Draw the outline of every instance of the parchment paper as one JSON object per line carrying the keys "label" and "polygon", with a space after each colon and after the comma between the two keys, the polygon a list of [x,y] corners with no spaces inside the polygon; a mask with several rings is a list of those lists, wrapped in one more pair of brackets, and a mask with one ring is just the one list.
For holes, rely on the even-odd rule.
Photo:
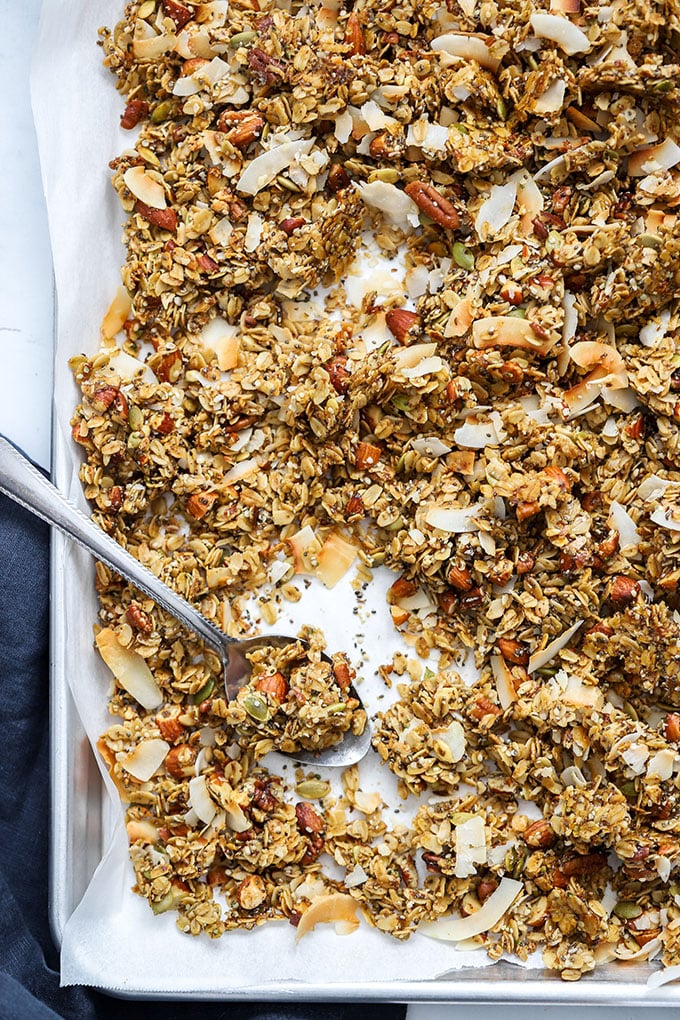
{"label": "parchment paper", "polygon": [[[123,104],[111,74],[102,67],[96,32],[101,25],[112,26],[122,12],[123,0],[44,0],[40,37],[33,62],[32,93],[51,232],[58,299],[58,325],[55,376],[56,440],[54,453],[57,483],[76,501],[85,505],[77,475],[77,452],[70,438],[69,421],[79,396],[66,361],[74,353],[94,353],[98,348],[100,322],[120,281],[122,212],[109,180],[108,161],[133,144],[132,136],[118,127]],[[154,917],[145,901],[130,891],[134,881],[118,797],[103,769],[117,819],[108,848],[83,899],[66,925],[62,948],[62,983],[91,985],[133,993],[190,993],[208,997],[266,987],[267,982],[310,982],[321,985],[429,979],[464,965],[483,966],[488,960],[483,952],[458,953],[455,948],[417,935],[403,944],[363,924],[353,936],[339,937],[331,926],[322,926],[296,945],[293,928],[284,923],[269,923],[251,932],[228,933],[220,940],[186,937],[175,928],[175,913]],[[55,568],[64,581],[58,587],[65,601],[62,609],[68,624],[69,682],[87,734],[93,743],[112,721],[105,706],[112,679],[92,648],[92,626],[96,619],[92,560],[80,549],[68,545]],[[389,661],[400,643],[386,611],[384,589],[390,579],[382,578],[367,592],[365,604],[359,606],[349,581],[329,592],[317,585],[306,592],[293,617],[281,616],[276,631],[294,633],[302,622],[324,627],[331,649],[354,649],[355,662],[364,652],[374,666]],[[362,767],[362,785],[369,790],[377,787],[399,807],[390,775],[372,753]],[[360,687],[369,711],[384,707],[397,696],[380,681]],[[289,774],[294,766],[280,756],[275,764]],[[391,820],[405,822],[404,805]]]}

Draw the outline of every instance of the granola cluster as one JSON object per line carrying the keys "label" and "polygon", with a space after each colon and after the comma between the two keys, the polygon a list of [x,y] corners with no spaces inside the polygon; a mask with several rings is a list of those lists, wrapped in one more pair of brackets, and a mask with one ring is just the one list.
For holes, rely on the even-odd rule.
{"label": "granola cluster", "polygon": [[[104,319],[102,349],[72,362],[83,397],[73,419],[73,439],[85,449],[81,477],[98,524],[236,638],[250,632],[249,597],[270,625],[307,573],[331,587],[348,571],[394,570],[385,610],[421,659],[438,656],[437,668],[400,676],[399,700],[374,720],[374,750],[395,775],[403,798],[425,795],[411,825],[387,824],[377,794],[360,790],[352,770],[338,796],[313,777],[299,779],[299,797],[259,762],[271,747],[325,746],[357,721],[347,660],[256,662],[252,682],[229,705],[214,683],[219,669],[198,641],[100,565],[101,624],[152,673],[162,701],[149,710],[118,685],[110,707],[119,720],[99,743],[125,800],[138,888],[156,911],[177,908],[182,930],[212,934],[274,918],[329,920],[351,898],[377,927],[401,939],[457,913],[491,917],[472,937],[494,956],[542,951],[545,965],[572,980],[610,958],[650,958],[680,964],[680,781],[679,612],[680,552],[680,224],[678,12],[671,0],[463,0],[303,4],[296,0],[133,0],[115,30],[101,32],[106,61],[126,99],[122,127],[137,131],[111,170],[126,217],[124,287]],[[454,670],[468,651],[477,679],[469,685]],[[323,873],[323,853],[347,870],[344,882]],[[386,281],[383,263],[403,269]]]}

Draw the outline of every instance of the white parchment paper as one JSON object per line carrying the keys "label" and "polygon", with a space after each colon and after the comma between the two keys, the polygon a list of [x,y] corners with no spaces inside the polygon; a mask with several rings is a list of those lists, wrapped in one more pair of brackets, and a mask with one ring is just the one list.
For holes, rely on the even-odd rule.
{"label": "white parchment paper", "polygon": [[[119,283],[124,252],[120,241],[122,214],[109,179],[108,161],[132,145],[131,135],[118,127],[124,102],[115,89],[113,76],[102,67],[96,32],[101,25],[113,26],[124,0],[45,0],[39,41],[33,64],[32,92],[50,224],[58,300],[58,327],[55,378],[56,421],[55,470],[58,483],[76,502],[84,503],[76,473],[78,452],[70,438],[69,420],[79,395],[66,362],[75,352],[95,353],[101,320]],[[484,966],[487,960],[483,953],[458,953],[454,947],[418,936],[403,944],[363,924],[354,936],[338,937],[331,926],[323,926],[296,945],[293,929],[286,923],[265,925],[252,932],[229,933],[215,942],[178,933],[173,912],[154,918],[145,901],[130,891],[134,880],[118,798],[107,775],[103,775],[117,818],[109,845],[85,895],[65,927],[62,950],[62,983],[91,985],[131,993],[188,993],[205,996],[248,993],[272,983],[309,982],[318,986],[428,979],[464,965]],[[66,673],[85,728],[92,743],[111,722],[105,706],[111,678],[92,648],[92,625],[96,619],[92,560],[81,549],[65,546],[55,567],[62,613],[67,622]],[[275,630],[294,633],[303,621],[323,627],[331,648],[354,648],[375,666],[389,661],[400,644],[385,610],[384,579],[360,603],[349,582],[329,592],[315,585],[297,606],[295,619],[282,616]],[[391,816],[394,822],[406,820],[387,770],[378,766],[372,753],[361,768],[364,789],[380,788],[401,813]],[[384,707],[397,695],[378,681],[360,688],[369,711]],[[279,758],[276,764],[290,775],[291,762]]]}

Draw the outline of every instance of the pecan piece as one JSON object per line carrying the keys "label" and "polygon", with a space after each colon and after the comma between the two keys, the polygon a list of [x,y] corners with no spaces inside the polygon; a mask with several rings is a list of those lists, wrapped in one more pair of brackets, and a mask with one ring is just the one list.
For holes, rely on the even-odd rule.
{"label": "pecan piece", "polygon": [[345,507],[345,517],[348,521],[351,517],[359,515],[363,516],[365,512],[365,507],[362,499],[359,495],[355,494],[349,498]]}
{"label": "pecan piece", "polygon": [[500,297],[511,305],[516,306],[522,303],[524,296],[523,288],[513,281],[508,280],[503,285],[500,291]]}
{"label": "pecan piece", "polygon": [[263,83],[271,85],[277,82],[282,82],[286,76],[286,67],[285,62],[268,54],[259,47],[253,47],[248,51],[247,60],[253,72]]}
{"label": "pecan piece", "polygon": [[431,184],[421,181],[412,181],[405,187],[405,191],[423,213],[435,222],[446,229],[455,230],[460,226],[460,217],[454,206]]}
{"label": "pecan piece", "polygon": [[346,659],[342,658],[333,663],[333,672],[337,683],[341,690],[346,691],[349,689],[352,678],[352,673]]}
{"label": "pecan piece", "polygon": [[168,435],[173,432],[175,425],[174,420],[170,414],[165,412],[157,428],[158,432],[164,435]]}
{"label": "pecan piece", "polygon": [[165,12],[174,22],[179,31],[194,17],[193,11],[179,0],[162,0],[162,5]]}
{"label": "pecan piece", "polygon": [[528,502],[524,501],[519,503],[516,508],[516,516],[518,521],[522,522],[535,516],[539,513],[541,509],[539,503],[536,501],[532,501]]}
{"label": "pecan piece", "polygon": [[225,132],[228,140],[235,148],[245,148],[259,137],[264,127],[264,119],[258,112],[230,111],[222,113],[218,122],[218,130]]}
{"label": "pecan piece", "polygon": [[155,718],[156,724],[163,739],[171,743],[175,741],[183,735],[185,728],[178,718],[182,715],[182,707],[178,705],[162,709]]}
{"label": "pecan piece", "polygon": [[409,597],[415,594],[416,590],[416,586],[414,582],[403,576],[393,582],[387,592],[387,599],[388,603],[393,603],[400,599]]}
{"label": "pecan piece", "polygon": [[133,602],[128,608],[126,612],[126,619],[132,628],[145,634],[150,633],[153,629],[153,622],[150,616]]}
{"label": "pecan piece", "polygon": [[607,864],[607,855],[602,853],[593,853],[572,858],[559,866],[553,873],[553,881],[556,888],[566,888],[570,878],[591,875],[604,868]]}
{"label": "pecan piece", "polygon": [[484,903],[487,898],[495,891],[498,886],[498,882],[493,878],[483,878],[477,883],[476,890],[477,897],[481,903]]}
{"label": "pecan piece", "polygon": [[138,200],[135,204],[134,210],[150,224],[164,230],[174,233],[177,229],[178,220],[176,211],[171,208],[159,209],[153,208]]}
{"label": "pecan piece", "polygon": [[533,554],[527,551],[518,554],[515,568],[518,576],[522,576],[531,572],[535,565],[535,558]]}
{"label": "pecan piece", "polygon": [[180,350],[174,350],[162,356],[154,370],[156,375],[161,382],[168,382],[172,383],[176,382],[181,373],[182,365],[182,356]]}
{"label": "pecan piece", "polygon": [[664,732],[667,740],[675,742],[680,741],[680,713],[670,713],[666,716]]}
{"label": "pecan piece", "polygon": [[324,847],[324,838],[319,834],[314,833],[309,836],[308,846],[300,862],[303,865],[308,865],[314,862],[320,855]]}
{"label": "pecan piece", "polygon": [[277,799],[270,790],[271,779],[266,781],[259,779],[255,781],[255,788],[252,799],[253,805],[266,813],[273,811],[279,801]]}
{"label": "pecan piece", "polygon": [[400,308],[396,308],[388,311],[385,316],[385,321],[388,328],[398,342],[403,345],[407,345],[409,341],[409,334],[411,330],[420,320],[420,316],[415,312]]}
{"label": "pecan piece", "polygon": [[348,187],[350,183],[350,178],[342,166],[337,163],[332,163],[328,173],[327,182],[329,188],[332,192],[336,193]]}
{"label": "pecan piece", "polygon": [[124,112],[121,118],[121,127],[126,130],[132,130],[143,119],[147,116],[149,109],[149,104],[143,100],[135,99],[130,99],[127,104]]}

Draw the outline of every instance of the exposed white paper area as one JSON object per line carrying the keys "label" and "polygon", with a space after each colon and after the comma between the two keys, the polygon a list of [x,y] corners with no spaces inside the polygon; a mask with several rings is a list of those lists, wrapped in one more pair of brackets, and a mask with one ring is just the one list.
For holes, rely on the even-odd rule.
{"label": "exposed white paper area", "polygon": [[[108,161],[131,144],[131,136],[117,127],[123,106],[112,76],[101,65],[101,50],[97,45],[97,27],[113,23],[122,10],[122,0],[45,0],[39,41],[33,64],[32,92],[52,240],[58,300],[58,330],[55,375],[56,420],[55,477],[61,488],[82,505],[83,499],[76,473],[76,453],[68,423],[79,395],[66,362],[72,354],[97,350],[101,320],[118,284],[124,252],[120,242],[121,210],[109,180]],[[255,931],[230,933],[218,941],[184,936],[176,929],[174,913],[154,918],[145,901],[131,892],[134,879],[117,795],[104,775],[119,818],[104,857],[84,897],[64,930],[61,963],[62,983],[90,985],[139,994],[158,992],[202,995],[247,994],[269,982],[308,982],[321,987],[339,984],[429,979],[463,965],[482,966],[488,962],[484,953],[459,953],[452,947],[418,936],[403,944],[364,925],[352,936],[338,937],[331,926],[322,926],[296,945],[293,928],[284,923],[263,925]],[[92,743],[111,722],[105,706],[111,678],[92,648],[92,625],[96,618],[92,560],[82,550],[68,545],[56,566],[56,595],[64,600],[63,617],[67,621],[60,652],[83,724]],[[322,626],[332,649],[354,647],[357,632],[364,634],[357,647],[374,649],[373,666],[389,661],[400,645],[379,592],[370,599],[378,612],[354,611],[357,597],[348,584],[329,592],[314,586],[297,606],[295,621],[282,615],[276,630],[294,633],[302,622]],[[393,787],[392,777],[372,753],[361,768],[364,789]],[[380,682],[360,687],[369,711],[384,707],[397,696]],[[293,767],[287,760],[282,765],[289,775]],[[393,821],[406,819],[402,808]]]}

